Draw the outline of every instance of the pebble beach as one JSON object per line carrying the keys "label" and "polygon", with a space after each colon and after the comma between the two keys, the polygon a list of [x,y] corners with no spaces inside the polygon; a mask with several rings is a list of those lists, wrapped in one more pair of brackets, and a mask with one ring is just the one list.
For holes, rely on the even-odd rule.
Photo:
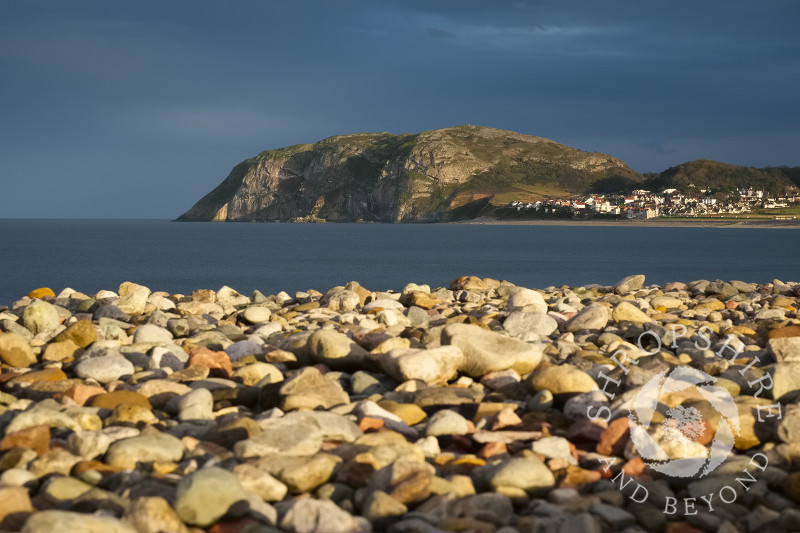
{"label": "pebble beach", "polygon": [[[359,533],[694,532],[759,533],[800,530],[800,283],[777,280],[763,284],[734,280],[683,280],[659,286],[634,273],[613,285],[522,287],[503,281],[464,275],[443,288],[413,283],[383,293],[353,282],[324,291],[241,294],[228,286],[173,295],[130,282],[94,294],[39,288],[0,309],[0,531],[53,532]],[[643,413],[640,400],[654,383],[661,384],[657,403]],[[707,465],[691,475],[677,474],[665,465]],[[721,397],[731,398],[722,413],[708,406]],[[672,425],[684,413],[693,413],[692,424]],[[659,449],[652,455],[642,439]]]}

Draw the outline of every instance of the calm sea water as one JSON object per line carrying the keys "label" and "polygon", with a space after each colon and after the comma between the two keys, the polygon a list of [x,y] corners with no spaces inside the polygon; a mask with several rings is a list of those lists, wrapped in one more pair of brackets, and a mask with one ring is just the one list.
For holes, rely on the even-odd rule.
{"label": "calm sea water", "polygon": [[542,288],[552,285],[612,284],[628,274],[644,273],[648,284],[721,278],[756,282],[800,280],[800,234],[795,230],[744,228],[715,228],[453,225],[188,223],[146,220],[5,220],[0,220],[0,304],[7,305],[37,287],[48,286],[58,292],[66,286],[90,294],[102,289],[116,290],[121,282],[128,280],[173,293],[228,285],[246,294],[257,288],[266,294],[311,289],[323,291],[354,279],[371,290],[401,289],[408,281],[444,286],[455,277],[469,274],[508,280],[523,286]]}

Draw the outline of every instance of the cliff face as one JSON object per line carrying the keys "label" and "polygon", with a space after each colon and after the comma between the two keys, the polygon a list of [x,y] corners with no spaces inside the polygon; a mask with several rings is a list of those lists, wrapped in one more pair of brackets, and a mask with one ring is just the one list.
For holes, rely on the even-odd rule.
{"label": "cliff face", "polygon": [[[561,191],[582,192],[605,180],[642,180],[623,161],[604,154],[583,152],[543,138],[477,126],[461,126],[412,134],[367,133],[331,137],[314,144],[297,145],[264,152],[235,166],[227,178],[177,219],[185,221],[248,221],[309,220],[348,221],[357,220],[390,222],[411,221],[439,221],[461,216],[453,209],[524,186],[529,193],[537,187],[561,187]],[[560,177],[564,177],[569,186],[562,187]]]}

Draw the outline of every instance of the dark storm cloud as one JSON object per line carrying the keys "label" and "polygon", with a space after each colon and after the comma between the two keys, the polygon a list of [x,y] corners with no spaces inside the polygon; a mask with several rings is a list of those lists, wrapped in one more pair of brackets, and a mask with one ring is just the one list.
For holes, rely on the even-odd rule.
{"label": "dark storm cloud", "polygon": [[437,28],[428,28],[427,31],[428,35],[433,38],[445,39],[450,38],[455,38],[456,34]]}
{"label": "dark storm cloud", "polygon": [[[464,123],[482,124],[551,138],[587,150],[605,151],[626,160],[637,170],[654,171],[700,156],[751,165],[798,164],[800,104],[800,5],[793,0],[759,2],[723,1],[652,3],[637,1],[531,1],[237,2],[59,2],[52,0],[1,4],[0,11],[0,99],[4,124],[0,131],[0,216],[175,216],[221,180],[233,165],[261,150],[356,131],[416,131]],[[36,198],[37,213],[31,213],[28,200]]]}

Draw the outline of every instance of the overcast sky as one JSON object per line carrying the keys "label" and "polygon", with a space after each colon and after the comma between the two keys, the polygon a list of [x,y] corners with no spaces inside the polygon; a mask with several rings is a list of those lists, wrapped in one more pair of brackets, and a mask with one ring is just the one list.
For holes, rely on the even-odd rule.
{"label": "overcast sky", "polygon": [[585,150],[606,152],[621,158],[638,171],[659,171],[688,160],[703,158],[755,166],[800,164],[800,4],[797,0],[547,1],[228,1],[0,0],[0,217],[73,218],[175,218],[226,177],[233,165],[264,150],[359,131],[413,132],[470,123],[546,137]]}

